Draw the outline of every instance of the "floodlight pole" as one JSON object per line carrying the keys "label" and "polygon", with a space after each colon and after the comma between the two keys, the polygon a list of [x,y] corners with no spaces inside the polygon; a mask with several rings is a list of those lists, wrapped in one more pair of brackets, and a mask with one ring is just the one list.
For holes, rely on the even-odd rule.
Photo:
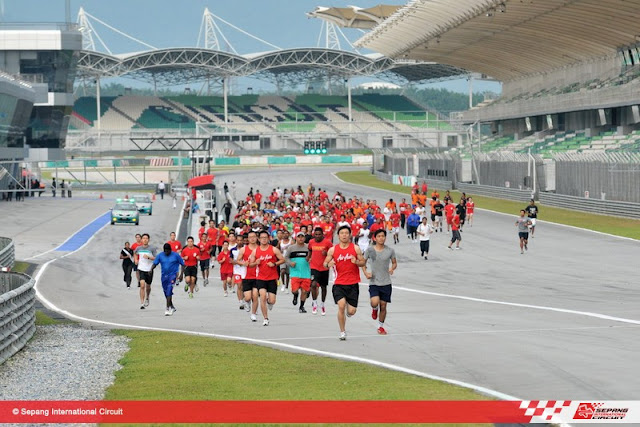
{"label": "floodlight pole", "polygon": [[227,78],[226,75],[223,79],[223,88],[224,108],[224,116],[225,128],[228,123],[228,87]]}
{"label": "floodlight pole", "polygon": [[348,77],[345,81],[347,86],[348,96],[348,117],[350,124],[352,121],[352,94],[351,89],[350,80]]}
{"label": "floodlight pole", "polygon": [[97,76],[95,81],[96,83],[96,100],[97,122],[97,128],[99,132],[101,128],[101,107],[100,103],[101,99],[100,90],[100,78],[101,77]]}

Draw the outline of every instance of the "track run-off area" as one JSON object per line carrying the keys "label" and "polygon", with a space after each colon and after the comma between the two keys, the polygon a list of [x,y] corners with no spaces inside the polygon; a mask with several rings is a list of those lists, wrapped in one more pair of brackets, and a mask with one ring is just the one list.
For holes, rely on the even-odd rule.
{"label": "track run-off area", "polygon": [[[449,233],[433,233],[429,261],[421,259],[417,243],[410,242],[402,231],[400,244],[394,245],[399,265],[393,277],[394,292],[385,326],[390,335],[380,337],[376,332],[377,323],[372,320],[364,274],[357,315],[347,320],[348,341],[339,341],[335,306],[329,294],[326,316],[299,313],[291,301],[291,295],[279,293],[268,327],[250,321],[233,296],[224,299],[217,268],[212,271],[209,287],[202,286],[193,300],[177,287],[174,302],[178,310],[172,317],[164,317],[164,299],[158,277],[153,285],[149,309],[139,310],[138,288],[125,289],[118,255],[125,241],[134,241],[134,233],[150,233],[151,243],[160,249],[181,216],[180,204],[174,211],[170,198],[155,201],[153,217],[141,215],[140,226],[115,225],[100,222],[117,193],[102,199],[89,194],[71,199],[37,198],[5,206],[8,220],[0,223],[0,234],[15,239],[17,259],[41,264],[36,274],[38,297],[46,305],[76,320],[109,328],[144,328],[177,331],[246,341],[292,351],[305,352],[365,362],[460,384],[499,398],[564,400],[577,399],[627,400],[640,399],[639,377],[640,321],[637,262],[640,257],[640,242],[544,222],[544,206],[527,254],[519,253],[515,216],[477,209],[472,227],[465,226],[460,251],[448,251]],[[315,185],[331,195],[340,190],[347,198],[357,196],[383,203],[390,198],[399,201],[401,194],[344,183],[333,175],[337,168],[295,168],[226,171],[216,174],[216,184],[236,182],[238,198],[245,196],[251,186],[268,194],[273,188]],[[93,236],[67,240],[91,222]]]}

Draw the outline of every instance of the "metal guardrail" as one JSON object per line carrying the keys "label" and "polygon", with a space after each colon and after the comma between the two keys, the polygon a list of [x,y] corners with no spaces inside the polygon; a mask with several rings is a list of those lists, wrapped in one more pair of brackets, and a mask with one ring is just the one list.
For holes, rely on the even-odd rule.
{"label": "metal guardrail", "polygon": [[456,190],[464,192],[469,196],[479,195],[482,196],[516,201],[527,202],[532,198],[532,192],[529,190],[524,190],[501,187],[490,186],[458,183]]}
{"label": "metal guardrail", "polygon": [[19,273],[0,273],[0,364],[22,349],[34,334],[36,329],[35,322],[35,306],[36,294],[34,289],[35,281],[27,275]]}
{"label": "metal guardrail", "polygon": [[620,217],[626,217],[636,219],[640,219],[640,203],[595,199],[549,193],[539,193],[539,201],[544,205],[604,215]]}
{"label": "metal guardrail", "polygon": [[4,237],[0,237],[0,268],[5,267],[10,269],[13,268],[15,260],[15,252],[14,243],[12,239]]}

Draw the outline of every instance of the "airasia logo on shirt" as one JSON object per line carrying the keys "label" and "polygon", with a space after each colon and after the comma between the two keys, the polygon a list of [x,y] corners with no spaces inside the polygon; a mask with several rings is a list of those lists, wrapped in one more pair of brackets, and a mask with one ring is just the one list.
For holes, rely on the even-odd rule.
{"label": "airasia logo on shirt", "polygon": [[258,258],[258,260],[263,261],[269,261],[274,258],[270,255],[263,255]]}
{"label": "airasia logo on shirt", "polygon": [[337,262],[345,261],[349,261],[353,259],[354,258],[353,255],[344,255],[340,254],[337,258]]}

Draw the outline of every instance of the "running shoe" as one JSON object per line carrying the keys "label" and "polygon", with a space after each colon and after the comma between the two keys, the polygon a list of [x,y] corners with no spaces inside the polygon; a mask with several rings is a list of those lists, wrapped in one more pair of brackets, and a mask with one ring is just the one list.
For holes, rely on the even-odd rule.
{"label": "running shoe", "polygon": [[144,307],[148,307],[149,305],[149,300],[147,297],[144,302]]}
{"label": "running shoe", "polygon": [[455,250],[461,250],[461,248],[460,247],[456,247]]}
{"label": "running shoe", "polygon": [[249,312],[251,308],[251,301],[247,302],[249,303],[245,303],[244,308],[246,312]]}
{"label": "running shoe", "polygon": [[263,326],[269,326],[269,319],[264,319],[263,324]]}
{"label": "running shoe", "polygon": [[228,292],[226,291],[224,291],[224,297],[227,297],[228,296]]}
{"label": "running shoe", "polygon": [[169,314],[167,315],[172,316],[176,311],[175,307],[171,307],[169,310]]}
{"label": "running shoe", "polygon": [[428,257],[426,256],[423,257],[425,258],[423,259],[428,260]]}
{"label": "running shoe", "polygon": [[324,316],[326,315],[326,310],[324,306],[322,306],[321,309],[321,315]]}
{"label": "running shoe", "polygon": [[300,307],[299,309],[299,313],[307,313],[306,309],[304,307]]}
{"label": "running shoe", "polygon": [[378,334],[383,335],[387,335],[387,333],[385,329],[382,326],[377,329]]}
{"label": "running shoe", "polygon": [[298,293],[294,294],[293,299],[293,305],[296,306],[298,301],[298,294],[296,294]]}
{"label": "running shoe", "polygon": [[256,322],[257,320],[257,316],[254,314],[252,314],[251,313],[250,318],[252,322]]}
{"label": "running shoe", "polygon": [[282,285],[280,290],[281,292],[285,292],[285,287],[286,286]]}
{"label": "running shoe", "polygon": [[344,331],[340,333],[339,340],[345,341],[347,337],[346,332],[347,331]]}
{"label": "running shoe", "polygon": [[524,248],[527,252],[528,250],[528,246],[525,242],[524,247]]}
{"label": "running shoe", "polygon": [[524,254],[524,252],[525,251],[521,250],[521,254]]}
{"label": "running shoe", "polygon": [[193,299],[194,297],[193,292],[191,292],[188,294],[190,299]]}
{"label": "running shoe", "polygon": [[145,309],[144,305],[141,305],[140,309]]}
{"label": "running shoe", "polygon": [[204,284],[202,284],[206,287],[207,286],[209,282],[208,278],[204,280]]}
{"label": "running shoe", "polygon": [[164,315],[166,316],[170,316],[170,310],[168,307],[165,311]]}
{"label": "running shoe", "polygon": [[274,304],[272,304],[268,302],[267,303],[268,309],[271,311],[273,308]]}
{"label": "running shoe", "polygon": [[199,291],[199,287],[196,283],[195,290],[195,292],[198,292]]}
{"label": "running shoe", "polygon": [[241,303],[240,301],[239,308],[240,310],[244,310],[245,309],[245,305],[243,301]]}
{"label": "running shoe", "polygon": [[317,314],[317,306],[316,304],[312,304],[312,314],[315,315]]}
{"label": "running shoe", "polygon": [[189,288],[189,286],[186,282],[184,288],[185,293],[186,292],[188,292]]}
{"label": "running shoe", "polygon": [[378,316],[378,310],[379,309],[376,308],[372,309],[372,311],[371,316],[373,320],[377,320]]}

